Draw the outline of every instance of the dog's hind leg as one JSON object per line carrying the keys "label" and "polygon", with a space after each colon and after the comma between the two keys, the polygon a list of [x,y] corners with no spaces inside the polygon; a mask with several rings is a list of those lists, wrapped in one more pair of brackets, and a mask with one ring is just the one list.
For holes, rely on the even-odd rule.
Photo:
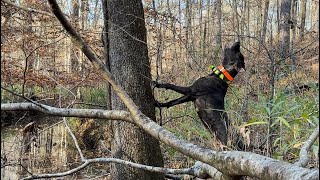
{"label": "dog's hind leg", "polygon": [[155,87],[159,88],[163,88],[172,90],[177,92],[181,94],[187,95],[191,93],[191,89],[190,87],[186,87],[178,86],[171,84],[167,83],[163,84],[156,83]]}
{"label": "dog's hind leg", "polygon": [[190,101],[192,100],[191,96],[183,96],[179,98],[165,103],[156,102],[155,105],[157,107],[169,107],[179,104]]}
{"label": "dog's hind leg", "polygon": [[217,139],[224,145],[227,145],[228,137],[228,121],[226,116],[224,115],[222,115],[224,117],[221,117],[220,112],[215,111],[207,112],[202,111],[198,111],[198,114],[202,121],[206,126],[207,129],[213,134],[213,133],[215,134]]}

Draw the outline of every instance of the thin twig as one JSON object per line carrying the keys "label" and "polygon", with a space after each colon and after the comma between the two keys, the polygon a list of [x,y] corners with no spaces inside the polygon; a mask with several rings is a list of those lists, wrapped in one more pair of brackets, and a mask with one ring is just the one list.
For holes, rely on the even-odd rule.
{"label": "thin twig", "polygon": [[62,37],[55,41],[47,43],[47,44],[40,45],[35,48],[29,52],[30,53],[26,56],[25,61],[25,65],[23,75],[23,81],[22,90],[22,94],[24,97],[25,88],[26,80],[26,76],[28,68],[28,60],[31,55],[38,49],[42,47],[48,46],[50,45],[58,42],[65,38],[66,37]]}
{"label": "thin twig", "polygon": [[65,117],[63,117],[63,121],[68,131],[72,138],[77,149],[82,161],[85,161],[86,160],[84,156],[77,140],[74,134],[69,126]]}
{"label": "thin twig", "polygon": [[153,172],[155,172],[167,174],[184,174],[195,175],[197,171],[193,168],[175,169],[168,168],[156,167],[145,165],[135,163],[128,161],[123,160],[114,158],[96,158],[94,159],[86,159],[83,164],[71,170],[60,173],[46,174],[42,174],[34,175],[23,178],[23,180],[33,179],[48,178],[60,177],[69,175],[79,171],[84,168],[91,164],[96,163],[110,163],[110,162],[128,165],[128,166],[145,170]]}

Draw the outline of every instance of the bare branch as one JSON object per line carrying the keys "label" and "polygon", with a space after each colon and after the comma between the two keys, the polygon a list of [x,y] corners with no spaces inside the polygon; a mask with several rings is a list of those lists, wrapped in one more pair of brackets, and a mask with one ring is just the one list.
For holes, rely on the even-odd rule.
{"label": "bare branch", "polygon": [[3,103],[5,104],[1,104],[1,110],[5,111],[30,110],[40,111],[49,115],[67,117],[82,117],[93,118],[102,119],[117,120],[121,120],[133,123],[129,112],[121,110],[113,110],[91,109],[76,109],[58,108],[38,103],[45,108],[40,108],[39,106],[32,103]]}
{"label": "bare branch", "polygon": [[54,44],[60,41],[66,37],[62,37],[55,41],[47,43],[47,44],[40,45],[35,48],[29,52],[30,53],[26,56],[25,61],[25,65],[23,75],[23,79],[22,92],[23,97],[24,95],[25,90],[26,78],[28,67],[28,60],[34,52],[38,49],[42,47],[48,46],[52,44]]}
{"label": "bare branch", "polygon": [[90,163],[88,160],[86,161],[81,165],[75,168],[68,171],[62,172],[63,173],[48,174],[44,174],[34,175],[23,178],[22,179],[22,180],[37,179],[44,178],[48,178],[61,177],[66,176],[72,174],[81,170],[90,164]]}
{"label": "bare branch", "polygon": [[308,152],[318,137],[319,135],[319,125],[313,132],[304,144],[302,148],[301,149],[299,156],[299,161],[294,164],[300,166],[302,167],[305,167],[307,164],[309,160],[308,156]]}
{"label": "bare branch", "polygon": [[79,154],[82,161],[85,161],[85,157],[84,156],[77,140],[74,134],[69,126],[67,121],[65,117],[63,117],[63,121],[68,131],[72,138],[77,149]]}
{"label": "bare branch", "polygon": [[68,171],[60,173],[46,174],[42,174],[34,175],[23,178],[23,180],[33,179],[48,178],[60,177],[69,175],[79,171],[91,164],[96,163],[116,163],[128,165],[128,166],[145,170],[153,172],[156,172],[166,174],[187,174],[192,175],[198,177],[204,177],[204,176],[203,172],[199,173],[199,169],[200,165],[201,167],[204,165],[200,164],[196,165],[190,168],[178,169],[164,168],[160,167],[156,167],[145,165],[135,163],[128,161],[123,160],[114,158],[95,158],[93,159],[88,159],[84,161],[84,163],[77,167]]}

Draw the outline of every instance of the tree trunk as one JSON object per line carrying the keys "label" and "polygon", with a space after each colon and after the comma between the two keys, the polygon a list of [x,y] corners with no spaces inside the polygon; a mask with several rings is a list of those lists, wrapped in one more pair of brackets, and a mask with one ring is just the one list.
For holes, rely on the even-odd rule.
{"label": "tree trunk", "polygon": [[[99,7],[98,9],[98,2],[100,1],[96,0],[94,8],[93,21],[92,26],[94,30],[98,27],[96,27],[98,23],[98,18],[100,14],[99,15],[100,9]],[[102,6],[104,3],[104,1],[102,0]]]}
{"label": "tree trunk", "polygon": [[[156,49],[156,60],[157,76],[158,76],[163,73],[162,63],[163,53],[163,31],[163,24],[161,23],[157,23],[158,19],[157,16],[154,16],[154,23],[157,29],[156,36],[157,36]],[[157,11],[155,3],[155,1],[153,1],[153,7],[155,11]],[[159,2],[158,6],[160,7],[162,6],[162,2]],[[165,34],[164,35],[165,37]]]}
{"label": "tree trunk", "polygon": [[216,40],[217,47],[220,49],[218,50],[222,49],[222,45],[221,34],[222,30],[221,32],[221,26],[222,10],[222,2],[221,0],[217,0],[216,3],[216,12],[217,10],[216,14],[218,16],[215,18],[216,22],[215,20],[215,24],[217,27],[216,36],[215,40]]}
{"label": "tree trunk", "polygon": [[[109,53],[109,38],[108,31],[109,27],[108,18],[109,20],[108,13],[107,0],[102,0],[103,19],[104,26],[101,39],[103,44],[104,50],[104,54],[105,64],[108,70],[110,71]],[[107,101],[106,104],[107,109],[111,109],[111,87],[108,83],[106,86]]]}
{"label": "tree trunk", "polygon": [[235,40],[234,38],[234,41],[240,41],[240,27],[238,13],[238,0],[234,0],[233,3],[233,17],[234,27],[235,35],[236,33],[237,37],[234,36]]}
{"label": "tree trunk", "polygon": [[[81,70],[80,64],[81,66],[81,57],[82,53],[80,49],[79,49],[74,45],[72,44],[70,52],[70,58],[71,66],[70,68],[72,72],[77,72],[77,70],[81,74],[80,70]],[[73,11],[71,16],[71,20],[74,26],[77,30],[79,30],[81,21],[80,20],[80,5],[78,0],[72,0],[72,5]],[[79,99],[81,100],[81,92],[78,86],[71,89],[71,90],[74,95]]]}
{"label": "tree trunk", "polygon": [[264,13],[263,21],[262,34],[261,41],[264,43],[266,39],[266,35],[267,27],[268,18],[269,6],[270,2],[269,0],[265,0]]}
{"label": "tree trunk", "polygon": [[[72,6],[73,10],[71,18],[71,21],[75,29],[79,30],[79,8],[80,8],[78,0],[72,0]],[[78,59],[79,55],[79,51],[73,44],[71,48],[70,54],[71,68],[70,66],[71,72],[76,71],[78,70],[78,66],[79,64]]]}
{"label": "tree trunk", "polygon": [[296,56],[293,54],[294,50],[295,43],[296,39],[297,20],[297,9],[298,3],[297,5],[298,1],[297,0],[293,0],[292,7],[291,12],[292,10],[291,16],[292,18],[291,27],[290,27],[292,31],[291,34],[291,41],[290,52],[291,56],[290,57],[292,61],[292,69],[294,72],[296,65]]}
{"label": "tree trunk", "polygon": [[199,28],[200,42],[199,40],[200,54],[199,63],[202,64],[203,64],[204,58],[204,54],[205,50],[204,49],[204,45],[205,39],[203,39],[205,36],[203,32],[205,32],[205,30],[203,28],[203,23],[205,26],[205,23],[203,21],[203,7],[202,9],[203,4],[203,0],[200,0],[199,3],[198,14],[199,12]]}
{"label": "tree trunk", "polygon": [[[249,0],[247,0],[246,3],[247,20],[246,24],[247,22],[247,35],[250,36],[250,28],[251,30],[250,25],[250,11],[251,13],[250,8],[250,4]],[[249,46],[250,46],[251,42],[251,38],[250,37],[247,41]]]}
{"label": "tree trunk", "polygon": [[280,43],[280,56],[281,58],[285,58],[288,57],[290,49],[290,24],[291,18],[290,14],[291,8],[291,0],[282,0],[281,4],[280,13],[280,35],[279,39]]}
{"label": "tree trunk", "polygon": [[186,0],[186,37],[186,44],[187,42],[186,48],[186,52],[187,56],[186,60],[186,64],[189,64],[191,68],[194,62],[191,60],[195,60],[195,51],[194,38],[194,34],[192,26],[193,26],[194,22],[192,22],[193,18],[193,5],[191,1],[192,0]]}
{"label": "tree trunk", "polygon": [[300,20],[301,24],[300,25],[300,31],[299,35],[300,33],[300,38],[303,39],[304,35],[305,26],[306,14],[306,8],[307,0],[301,0],[301,13]]}
{"label": "tree trunk", "polygon": [[276,0],[276,5],[277,3],[276,8],[276,13],[277,11],[276,15],[277,13],[276,19],[277,17],[277,36],[279,36],[280,32],[280,15],[279,6],[280,8],[279,1],[281,0]]}
{"label": "tree trunk", "polygon": [[82,18],[81,23],[81,28],[82,30],[86,30],[87,28],[89,11],[89,4],[88,0],[81,0],[81,20]]}
{"label": "tree trunk", "polygon": [[260,39],[260,41],[262,37],[261,35],[262,19],[262,0],[260,0],[258,1],[257,10],[257,19],[256,30],[255,34],[256,32],[256,37]]}
{"label": "tree trunk", "polygon": [[[140,0],[124,1],[110,0],[108,5],[109,27],[109,57],[111,71],[114,76],[116,81],[127,91],[129,95],[144,114],[155,120],[155,110],[153,104],[154,101],[150,85],[151,76],[150,71],[150,64],[148,58],[148,51],[146,41],[146,31],[142,3]],[[124,122],[113,122],[112,126],[114,134],[114,138],[112,144],[112,153],[113,157],[138,163],[154,166],[163,166],[163,161],[159,143],[156,139],[150,136],[136,126],[132,124]],[[117,164],[113,164],[111,170],[112,178],[117,180],[138,179],[164,179],[163,175],[129,167],[125,165]],[[125,105],[121,101],[114,91],[112,93],[112,109],[126,109]]]}

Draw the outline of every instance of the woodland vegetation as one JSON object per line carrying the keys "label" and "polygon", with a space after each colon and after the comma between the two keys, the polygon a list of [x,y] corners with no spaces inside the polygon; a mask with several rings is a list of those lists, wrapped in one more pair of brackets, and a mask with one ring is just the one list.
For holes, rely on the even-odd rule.
{"label": "woodland vegetation", "polygon": [[[66,1],[44,0],[1,0],[1,177],[5,179],[25,179],[65,177],[69,179],[190,179],[194,178],[205,179],[319,179],[319,31],[319,2],[315,0],[146,0],[119,1],[115,0],[70,0]],[[210,73],[209,65],[219,65],[223,57],[224,48],[230,46],[237,41],[241,41],[241,51],[245,59],[246,71],[240,73],[230,85],[225,104],[232,128],[229,139],[240,137],[246,144],[246,151],[238,151],[231,143],[225,151],[214,145],[215,139],[200,121],[192,104],[188,103],[169,108],[154,108],[154,97],[163,102],[180,96],[176,93],[151,87],[151,81],[172,83],[179,85],[189,86],[197,79]]]}

